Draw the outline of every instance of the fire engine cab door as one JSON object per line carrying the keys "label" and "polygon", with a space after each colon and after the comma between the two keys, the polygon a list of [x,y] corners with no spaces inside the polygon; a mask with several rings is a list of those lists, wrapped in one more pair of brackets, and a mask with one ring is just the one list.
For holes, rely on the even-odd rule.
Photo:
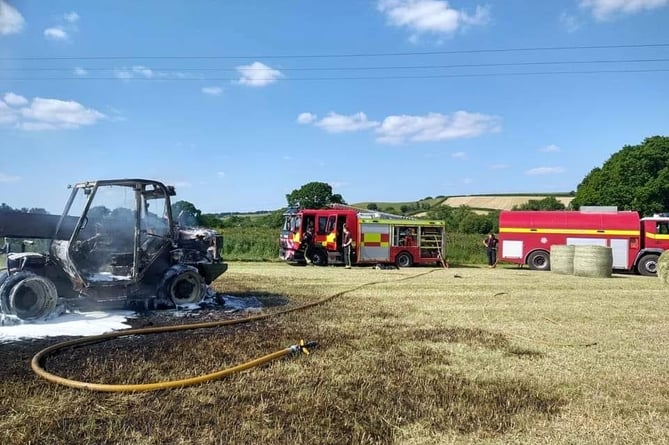
{"label": "fire engine cab door", "polygon": [[381,261],[386,263],[390,258],[390,226],[387,224],[375,223],[371,222],[369,223],[361,222],[360,227],[360,253],[358,261],[365,262]]}

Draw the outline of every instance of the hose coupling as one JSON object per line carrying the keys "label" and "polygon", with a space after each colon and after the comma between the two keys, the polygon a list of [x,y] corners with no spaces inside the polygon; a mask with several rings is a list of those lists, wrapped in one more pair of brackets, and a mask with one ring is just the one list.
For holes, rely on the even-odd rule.
{"label": "hose coupling", "polygon": [[297,354],[300,352],[304,353],[305,355],[309,355],[310,353],[309,348],[312,348],[317,346],[317,342],[315,341],[311,341],[305,342],[304,340],[300,340],[300,343],[296,345],[293,345],[289,347],[291,354]]}

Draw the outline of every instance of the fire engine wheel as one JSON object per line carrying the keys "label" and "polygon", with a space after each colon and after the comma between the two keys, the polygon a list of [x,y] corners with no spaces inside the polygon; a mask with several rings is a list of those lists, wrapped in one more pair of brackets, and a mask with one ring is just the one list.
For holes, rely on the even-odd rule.
{"label": "fire engine wheel", "polygon": [[317,266],[326,266],[328,262],[328,257],[326,252],[320,249],[318,249],[311,253],[311,258],[312,264],[313,264]]}
{"label": "fire engine wheel", "polygon": [[176,306],[200,303],[204,296],[204,282],[196,267],[184,265],[177,265],[171,267],[166,273],[160,287],[162,295],[166,297]]}
{"label": "fire engine wheel", "polygon": [[29,271],[19,271],[7,277],[0,286],[0,307],[4,313],[14,315],[20,319],[25,320],[35,320],[43,318],[52,313],[56,308],[58,297],[56,288],[53,282],[49,279]]}
{"label": "fire engine wheel", "polygon": [[399,267],[411,267],[413,264],[413,259],[412,257],[409,253],[405,252],[401,252],[396,258],[396,265]]}
{"label": "fire engine wheel", "polygon": [[536,251],[529,255],[527,262],[530,269],[534,270],[545,271],[550,270],[550,253],[543,251]]}
{"label": "fire engine wheel", "polygon": [[646,276],[657,276],[657,265],[659,256],[654,254],[650,254],[643,257],[639,262],[637,267],[640,274]]}

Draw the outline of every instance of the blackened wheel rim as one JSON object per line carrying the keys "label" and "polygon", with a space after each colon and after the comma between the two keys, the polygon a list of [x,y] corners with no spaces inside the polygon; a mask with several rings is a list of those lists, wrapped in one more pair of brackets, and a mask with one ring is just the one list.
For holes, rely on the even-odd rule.
{"label": "blackened wheel rim", "polygon": [[646,276],[657,276],[657,265],[659,257],[656,255],[646,255],[641,261],[639,265],[639,274]]}
{"label": "blackened wheel rim", "polygon": [[167,290],[170,299],[176,306],[192,304],[196,304],[202,301],[203,297],[203,279],[194,267],[193,270],[189,268],[175,275],[169,282]]}
{"label": "blackened wheel rim", "polygon": [[405,252],[401,252],[396,258],[396,265],[399,267],[411,267],[413,264],[413,260],[410,254]]}
{"label": "blackened wheel rim", "polygon": [[317,266],[323,266],[327,265],[327,255],[322,250],[318,250],[313,253],[312,252],[311,259],[312,263]]}
{"label": "blackened wheel rim", "polygon": [[536,270],[545,271],[550,269],[550,257],[548,253],[542,251],[538,251],[531,254],[528,259],[528,264],[531,269]]}
{"label": "blackened wheel rim", "polygon": [[45,317],[51,314],[56,309],[58,297],[56,288],[52,281],[47,278],[28,271],[21,271],[11,275],[6,278],[0,287],[0,299],[2,310],[23,320],[37,320]]}

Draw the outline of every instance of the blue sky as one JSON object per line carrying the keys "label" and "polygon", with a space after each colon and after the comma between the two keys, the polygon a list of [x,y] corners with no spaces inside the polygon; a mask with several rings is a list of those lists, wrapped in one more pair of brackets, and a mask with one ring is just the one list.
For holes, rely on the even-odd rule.
{"label": "blue sky", "polygon": [[283,208],[286,194],[310,181],[327,182],[349,202],[417,200],[427,196],[501,193],[574,191],[585,175],[625,145],[641,143],[645,137],[669,132],[669,0],[575,0],[553,1],[514,0],[448,1],[435,0],[243,1],[76,1],[0,0],[0,201],[15,207],[41,207],[58,214],[66,202],[66,185],[84,180],[135,177],[156,178],[177,187],[178,198],[190,201],[205,212],[246,211]]}

